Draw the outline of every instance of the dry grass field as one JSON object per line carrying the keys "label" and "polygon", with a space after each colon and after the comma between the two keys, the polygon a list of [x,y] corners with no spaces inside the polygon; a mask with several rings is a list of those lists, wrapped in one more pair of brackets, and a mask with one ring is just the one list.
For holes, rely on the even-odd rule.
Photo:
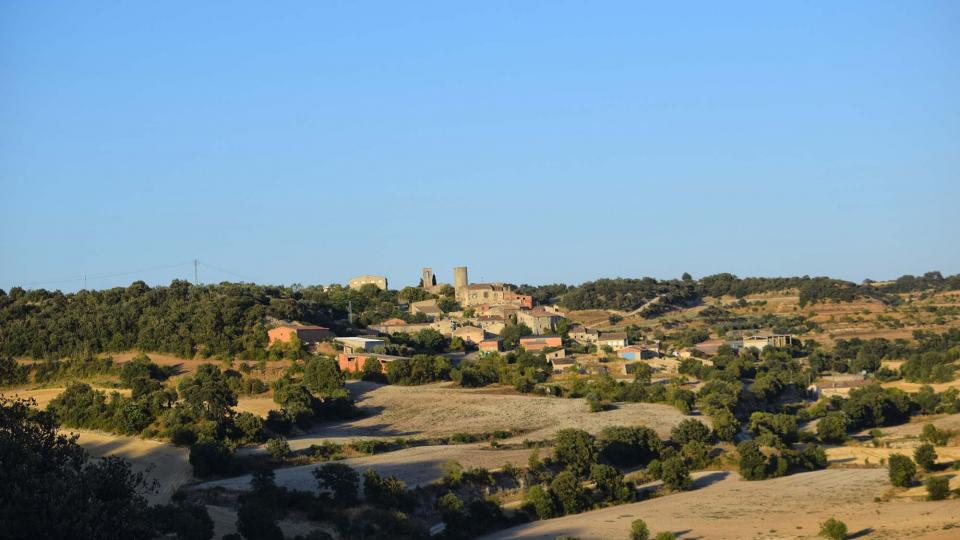
{"label": "dry grass field", "polygon": [[710,484],[699,489],[621,506],[616,506],[561,518],[534,522],[494,533],[486,539],[552,539],[564,535],[586,539],[620,539],[628,537],[631,522],[636,519],[644,519],[652,532],[670,531],[682,538],[727,539],[812,539],[817,537],[819,523],[833,516],[847,524],[852,537],[886,539],[918,538],[944,540],[957,538],[960,530],[960,500],[929,502],[905,500],[881,503],[873,501],[889,489],[886,469],[828,469],[759,482],[743,481],[736,473],[715,472],[712,481],[702,478],[697,482]]}
{"label": "dry grass field", "polygon": [[[457,433],[483,433],[499,430],[521,429],[525,433],[515,439],[539,440],[551,438],[560,428],[579,428],[595,434],[610,425],[643,425],[655,430],[662,437],[668,436],[670,429],[686,417],[675,408],[663,404],[631,403],[618,404],[615,410],[590,414],[585,400],[494,393],[497,389],[464,389],[447,382],[411,387],[384,385],[362,382],[349,382],[348,386],[359,407],[367,416],[356,420],[319,426],[312,433],[290,439],[291,448],[299,449],[328,440],[338,441],[348,439],[378,437],[429,437],[448,436]],[[262,397],[242,404],[242,410],[261,411],[267,407]],[[709,419],[697,417],[708,424]]]}

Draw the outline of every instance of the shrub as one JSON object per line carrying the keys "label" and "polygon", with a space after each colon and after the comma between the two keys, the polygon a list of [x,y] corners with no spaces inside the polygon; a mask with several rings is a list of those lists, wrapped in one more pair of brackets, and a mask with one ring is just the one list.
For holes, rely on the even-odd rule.
{"label": "shrub", "polygon": [[374,469],[367,469],[364,473],[364,497],[370,504],[403,511],[408,511],[412,509],[412,502],[407,495],[405,483],[393,476],[382,478]]}
{"label": "shrub", "polygon": [[285,439],[277,438],[273,438],[267,441],[266,448],[269,454],[275,459],[281,459],[287,456],[290,452],[290,448],[289,444]]}
{"label": "shrub", "polygon": [[890,455],[888,460],[889,476],[892,485],[899,487],[908,487],[916,474],[916,467],[913,461],[908,457],[902,454],[895,453]]}
{"label": "shrub", "polygon": [[930,471],[934,466],[938,457],[932,444],[926,443],[916,447],[914,454],[914,459],[918,465],[926,471]]}
{"label": "shrub", "polygon": [[925,424],[921,433],[920,440],[923,441],[928,442],[935,445],[942,446],[947,444],[952,434],[949,430],[939,430],[934,424]]}
{"label": "shrub", "polygon": [[819,536],[834,540],[844,540],[847,535],[847,527],[845,523],[834,518],[831,518],[822,523],[820,527]]}
{"label": "shrub", "polygon": [[671,438],[677,443],[682,446],[691,441],[697,441],[705,444],[710,442],[711,434],[710,429],[701,422],[695,419],[685,419],[671,430]]}
{"label": "shrub", "polygon": [[663,532],[659,532],[654,538],[654,540],[675,540],[676,536],[671,532],[665,531]]}
{"label": "shrub", "polygon": [[649,529],[644,520],[638,519],[631,522],[630,540],[649,540],[650,536]]}
{"label": "shrub", "polygon": [[264,438],[264,420],[258,416],[248,412],[241,412],[234,419],[234,423],[242,438],[248,442],[261,442]]}
{"label": "shrub", "polygon": [[189,461],[193,468],[194,476],[201,477],[205,477],[217,474],[227,474],[235,469],[233,450],[221,441],[203,441],[195,444],[190,448]]}
{"label": "shrub", "polygon": [[359,474],[350,466],[340,463],[328,463],[313,470],[312,474],[317,480],[319,487],[332,492],[335,503],[347,506],[351,505],[357,501],[359,489]]}
{"label": "shrub", "polygon": [[524,507],[531,509],[539,519],[549,519],[557,516],[556,504],[551,495],[539,485],[534,485],[527,490],[524,496],[523,503]]}
{"label": "shrub", "polygon": [[926,478],[925,483],[928,495],[928,500],[944,500],[950,495],[949,476],[930,476]]}

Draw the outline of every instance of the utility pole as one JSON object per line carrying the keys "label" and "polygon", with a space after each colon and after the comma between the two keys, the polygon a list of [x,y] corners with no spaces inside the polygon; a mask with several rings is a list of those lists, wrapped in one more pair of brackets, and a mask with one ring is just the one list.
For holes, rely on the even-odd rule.
{"label": "utility pole", "polygon": [[194,259],[193,263],[194,267],[194,279],[195,285],[198,285],[198,266],[199,262],[198,259]]}
{"label": "utility pole", "polygon": [[87,276],[88,275],[84,274],[84,290],[88,289],[87,288]]}
{"label": "utility pole", "polygon": [[351,325],[353,324],[352,302],[352,300],[351,299],[348,303],[348,320]]}

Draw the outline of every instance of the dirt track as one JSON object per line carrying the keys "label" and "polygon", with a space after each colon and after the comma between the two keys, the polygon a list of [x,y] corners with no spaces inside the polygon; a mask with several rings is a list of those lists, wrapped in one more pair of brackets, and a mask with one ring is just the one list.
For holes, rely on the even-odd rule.
{"label": "dirt track", "polygon": [[[482,467],[490,469],[498,468],[509,462],[515,465],[526,465],[531,451],[527,449],[497,450],[490,448],[489,444],[470,444],[466,445],[430,446],[409,448],[387,453],[343,460],[338,462],[349,465],[361,472],[371,467],[382,475],[396,476],[402,480],[410,487],[431,483],[442,478],[441,465],[450,460],[457,460],[465,467]],[[310,472],[321,464],[306,465],[275,470],[277,485],[300,490],[316,490],[316,481]],[[221,487],[232,490],[248,490],[251,476],[246,475],[237,477],[202,483],[195,487],[202,489]],[[540,457],[549,456],[549,450],[543,450]]]}
{"label": "dirt track", "polygon": [[497,532],[486,539],[526,538],[551,539],[561,535],[590,539],[627,538],[632,520],[644,518],[652,532],[671,531],[684,538],[735,539],[754,538],[817,538],[819,523],[832,516],[846,523],[852,536],[889,539],[912,538],[939,539],[958,538],[957,528],[943,530],[949,524],[960,526],[960,500],[925,502],[903,500],[887,503],[876,503],[872,500],[889,488],[886,469],[830,469],[759,482],[742,481],[736,473],[718,472],[713,475],[713,483],[700,489],[632,504],[607,508],[581,514],[527,524]]}

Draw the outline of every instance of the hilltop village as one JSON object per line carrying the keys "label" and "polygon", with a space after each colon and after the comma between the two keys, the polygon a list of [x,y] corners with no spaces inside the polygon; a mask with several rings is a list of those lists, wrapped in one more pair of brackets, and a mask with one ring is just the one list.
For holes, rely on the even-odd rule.
{"label": "hilltop village", "polygon": [[[5,470],[1,481],[33,486],[13,499],[0,491],[0,518],[51,506],[64,515],[95,502],[126,508],[115,521],[89,517],[99,528],[77,534],[83,538],[304,538],[315,539],[618,538],[709,538],[845,536],[875,530],[880,537],[947,539],[956,527],[960,464],[960,277],[933,273],[858,284],[824,277],[739,278],[729,274],[674,279],[616,278],[571,285],[471,283],[466,267],[457,267],[446,284],[425,267],[416,286],[391,289],[385,276],[363,275],[344,284],[275,286],[246,283],[195,284],[180,280],[156,288],[137,281],[126,287],[70,293],[16,288],[0,292],[0,442],[25,437],[42,453],[51,441],[83,456],[51,468],[15,444],[13,461],[35,465]],[[67,524],[55,519],[13,521],[12,539]]]}

